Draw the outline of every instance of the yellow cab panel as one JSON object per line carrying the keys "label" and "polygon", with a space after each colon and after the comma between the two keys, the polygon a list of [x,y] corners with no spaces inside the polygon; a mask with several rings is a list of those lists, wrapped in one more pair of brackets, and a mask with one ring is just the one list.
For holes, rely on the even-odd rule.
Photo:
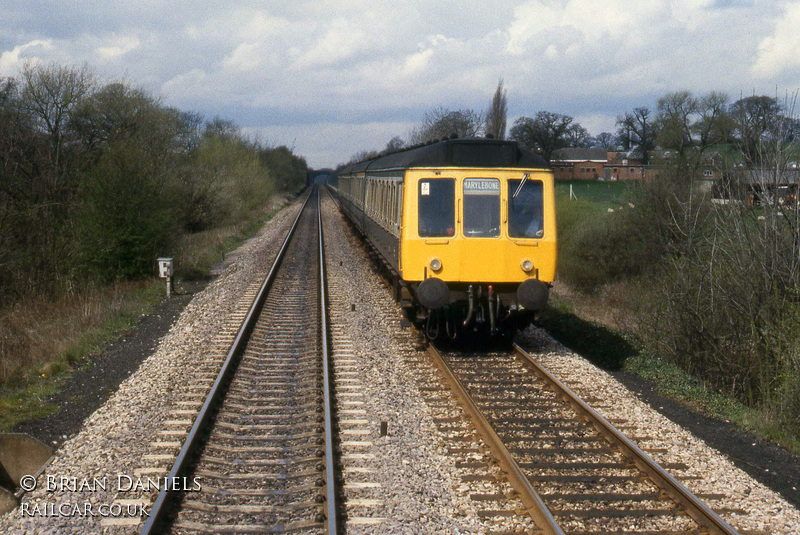
{"label": "yellow cab panel", "polygon": [[405,198],[400,248],[400,268],[402,278],[407,281],[421,281],[428,277],[436,277],[448,282],[518,283],[532,277],[548,283],[554,281],[556,261],[556,231],[553,176],[552,171],[539,169],[485,168],[416,168],[407,170],[404,187]]}

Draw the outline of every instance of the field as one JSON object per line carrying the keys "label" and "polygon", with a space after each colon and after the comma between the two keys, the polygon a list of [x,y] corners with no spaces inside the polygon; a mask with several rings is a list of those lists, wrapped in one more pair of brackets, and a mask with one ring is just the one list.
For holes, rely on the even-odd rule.
{"label": "field", "polygon": [[555,184],[556,195],[570,198],[570,188],[572,188],[573,198],[594,204],[599,208],[613,208],[625,204],[629,201],[630,194],[637,186],[637,182],[630,182],[589,180],[561,181],[557,180]]}

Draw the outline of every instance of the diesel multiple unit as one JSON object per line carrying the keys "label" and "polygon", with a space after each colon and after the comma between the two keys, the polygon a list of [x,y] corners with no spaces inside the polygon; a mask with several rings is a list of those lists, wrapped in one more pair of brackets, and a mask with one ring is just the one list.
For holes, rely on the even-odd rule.
{"label": "diesel multiple unit", "polygon": [[338,172],[338,190],[342,208],[370,244],[394,280],[396,298],[401,300],[411,319],[423,325],[428,336],[434,338],[445,334],[454,339],[466,331],[506,334],[525,326],[546,303],[556,267],[556,233],[553,175],[542,157],[521,148],[514,142],[485,139],[450,139],[368,160],[345,167]]}

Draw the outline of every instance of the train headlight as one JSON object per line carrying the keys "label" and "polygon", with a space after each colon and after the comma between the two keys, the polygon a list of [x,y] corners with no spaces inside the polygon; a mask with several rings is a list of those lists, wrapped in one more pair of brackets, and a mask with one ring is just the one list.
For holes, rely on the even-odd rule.
{"label": "train headlight", "polygon": [[521,269],[525,272],[527,273],[532,271],[533,269],[533,262],[528,259],[526,259],[522,261],[521,265]]}
{"label": "train headlight", "polygon": [[430,267],[434,272],[438,271],[442,268],[442,264],[440,260],[437,258],[433,258],[430,262]]}

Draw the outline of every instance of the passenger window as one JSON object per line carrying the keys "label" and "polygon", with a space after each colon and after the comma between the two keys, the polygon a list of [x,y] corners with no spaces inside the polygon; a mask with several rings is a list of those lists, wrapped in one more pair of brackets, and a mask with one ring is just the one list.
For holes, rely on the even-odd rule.
{"label": "passenger window", "polygon": [[540,181],[527,179],[519,190],[521,180],[508,180],[508,232],[510,237],[517,238],[540,238],[544,235],[543,220],[543,183]]}
{"label": "passenger window", "polygon": [[454,187],[455,183],[454,179],[428,179],[419,181],[418,197],[419,201],[418,228],[420,237],[454,237],[455,231]]}
{"label": "passenger window", "polygon": [[500,233],[500,183],[498,179],[480,178],[469,178],[464,180],[463,188],[464,198],[463,203],[464,233],[465,237],[498,237]]}

